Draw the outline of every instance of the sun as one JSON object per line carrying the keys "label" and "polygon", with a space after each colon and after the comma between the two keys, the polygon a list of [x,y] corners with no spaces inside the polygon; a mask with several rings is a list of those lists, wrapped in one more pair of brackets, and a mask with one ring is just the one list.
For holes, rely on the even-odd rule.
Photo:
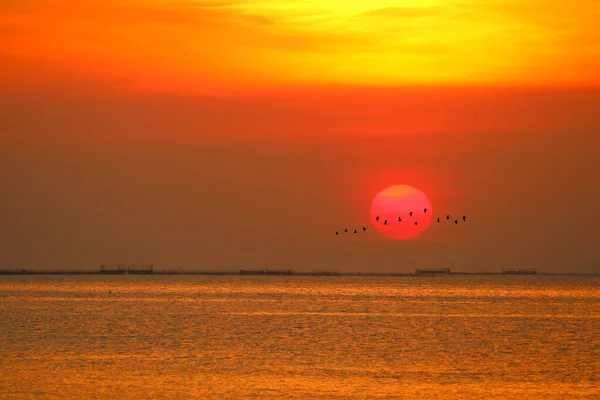
{"label": "sun", "polygon": [[381,233],[388,238],[396,240],[407,240],[415,238],[425,232],[431,223],[432,219],[432,207],[430,202],[426,195],[421,191],[409,185],[395,185],[387,188],[378,193],[374,198],[371,204],[370,211],[370,220],[374,227]]}

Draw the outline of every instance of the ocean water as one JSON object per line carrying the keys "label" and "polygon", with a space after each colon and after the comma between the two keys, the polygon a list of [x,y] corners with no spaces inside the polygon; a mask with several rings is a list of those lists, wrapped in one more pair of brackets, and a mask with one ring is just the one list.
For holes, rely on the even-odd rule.
{"label": "ocean water", "polygon": [[374,278],[366,277],[176,276],[94,276],[0,276],[0,398],[7,399],[392,399],[544,399],[600,398],[600,277],[573,276],[471,276]]}

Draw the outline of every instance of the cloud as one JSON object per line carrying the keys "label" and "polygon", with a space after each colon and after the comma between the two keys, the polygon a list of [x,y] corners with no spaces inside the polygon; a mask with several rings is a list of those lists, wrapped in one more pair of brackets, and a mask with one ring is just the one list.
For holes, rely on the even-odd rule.
{"label": "cloud", "polygon": [[42,59],[82,71],[97,69],[109,70],[139,86],[159,88],[163,90],[197,90],[202,87],[240,87],[282,85],[447,85],[600,85],[600,34],[592,17],[600,11],[600,3],[585,0],[582,6],[537,0],[446,1],[431,7],[380,7],[388,2],[341,3],[337,2],[215,1],[183,1],[161,2],[145,0],[127,4],[116,0],[89,0],[84,3],[61,0],[38,0],[34,1],[3,3],[4,11],[0,16],[0,47],[5,55]]}
{"label": "cloud", "polygon": [[357,14],[357,17],[400,18],[412,18],[436,16],[443,14],[454,7],[440,6],[433,6],[431,7],[414,8],[408,7],[389,7],[378,9],[374,9]]}

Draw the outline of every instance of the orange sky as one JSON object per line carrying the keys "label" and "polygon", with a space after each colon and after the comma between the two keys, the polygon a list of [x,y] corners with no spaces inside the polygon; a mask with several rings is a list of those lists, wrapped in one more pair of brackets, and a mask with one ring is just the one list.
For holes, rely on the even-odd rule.
{"label": "orange sky", "polygon": [[[587,86],[600,84],[600,32],[595,18],[600,14],[600,3],[595,0],[563,1],[551,0],[408,0],[400,2],[389,0],[252,1],[136,0],[40,0],[10,1],[0,4],[0,53],[6,74],[1,78],[4,85],[26,84],[25,80],[52,79],[52,75],[89,74],[136,88],[192,92],[255,89],[267,86],[330,85],[480,85]],[[41,65],[44,71],[33,69],[31,63]]]}
{"label": "orange sky", "polygon": [[[25,267],[91,268],[106,262],[149,262],[165,268],[228,268],[272,266],[363,271],[409,271],[415,266],[495,271],[505,267],[537,267],[552,271],[600,270],[598,246],[600,192],[595,184],[600,166],[600,34],[595,21],[600,12],[599,1],[511,0],[459,0],[385,1],[223,1],[10,0],[0,2],[0,183],[0,268]],[[470,215],[467,230],[430,229],[412,242],[392,242],[374,234],[363,241],[333,242],[331,233],[347,224],[365,225],[373,195],[394,184],[411,184],[427,194],[435,211]]]}

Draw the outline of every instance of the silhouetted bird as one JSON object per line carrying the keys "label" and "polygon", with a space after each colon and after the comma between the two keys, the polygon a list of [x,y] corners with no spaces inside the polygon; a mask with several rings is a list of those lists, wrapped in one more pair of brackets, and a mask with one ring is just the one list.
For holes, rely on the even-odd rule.
{"label": "silhouetted bird", "polygon": [[362,227],[363,231],[366,231],[367,228],[366,227]]}
{"label": "silhouetted bird", "polygon": [[409,215],[411,218],[413,214],[412,210]]}
{"label": "silhouetted bird", "polygon": [[414,225],[417,226],[418,224],[417,220],[416,222],[415,220]]}
{"label": "silhouetted bird", "polygon": [[344,233],[345,232],[349,231],[346,229],[348,228],[344,229]]}
{"label": "silhouetted bird", "polygon": [[109,290],[109,294],[112,294],[111,290]]}
{"label": "silhouetted bird", "polygon": [[427,213],[428,209],[426,208],[424,208],[424,213]]}
{"label": "silhouetted bird", "polygon": [[334,233],[337,235],[339,235],[339,232],[337,231]]}
{"label": "silhouetted bird", "polygon": [[379,221],[380,217],[379,216],[375,216],[377,217],[375,218],[377,222]]}
{"label": "silhouetted bird", "polygon": [[441,222],[440,221],[440,218],[437,218],[437,223]]}
{"label": "silhouetted bird", "polygon": [[398,222],[402,222],[402,221],[401,217],[398,217]]}
{"label": "silhouetted bird", "polygon": [[384,225],[387,225],[387,221],[388,223],[387,219],[385,220],[384,221]]}
{"label": "silhouetted bird", "polygon": [[357,232],[356,228],[353,233],[356,234]]}
{"label": "silhouetted bird", "polygon": [[464,216],[462,217],[463,221],[466,221],[466,216]]}
{"label": "silhouetted bird", "polygon": [[458,224],[458,220],[455,220],[454,223],[457,224]]}
{"label": "silhouetted bird", "polygon": [[450,215],[447,215],[446,218],[448,221],[450,219]]}

